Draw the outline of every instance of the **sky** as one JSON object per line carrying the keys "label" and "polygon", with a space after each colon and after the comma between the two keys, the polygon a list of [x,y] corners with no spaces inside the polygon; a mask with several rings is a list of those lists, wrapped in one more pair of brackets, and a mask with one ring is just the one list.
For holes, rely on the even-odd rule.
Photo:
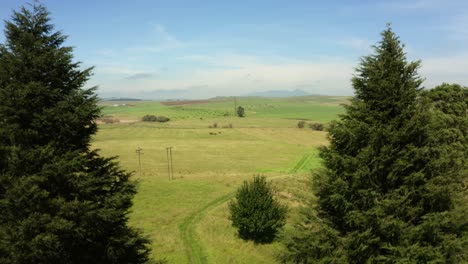
{"label": "sky", "polygon": [[[353,95],[351,79],[361,57],[373,52],[371,47],[381,39],[380,35],[389,21],[404,44],[408,59],[423,61],[419,74],[425,79],[424,88],[431,88],[444,82],[468,85],[468,1],[413,0],[379,1],[301,1],[297,0],[239,1],[117,0],[41,0],[51,13],[52,23],[68,37],[66,45],[74,47],[75,61],[81,61],[83,68],[94,66],[94,74],[86,86],[98,86],[98,94],[102,97],[132,97],[148,99],[186,98],[193,99],[221,96],[237,96],[257,92],[273,90],[302,90],[312,94],[335,95]],[[0,26],[4,28],[4,19],[9,20],[13,11],[31,2],[19,0],[0,0]],[[5,43],[4,35],[0,33],[0,43]]]}

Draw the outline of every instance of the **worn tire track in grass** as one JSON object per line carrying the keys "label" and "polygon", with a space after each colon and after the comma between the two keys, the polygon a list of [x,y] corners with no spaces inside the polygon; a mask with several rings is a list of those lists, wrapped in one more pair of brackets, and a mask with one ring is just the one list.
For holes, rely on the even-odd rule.
{"label": "worn tire track in grass", "polygon": [[215,208],[220,205],[226,202],[233,197],[234,197],[235,193],[230,193],[223,196],[217,198],[209,203],[199,210],[193,213],[184,220],[179,226],[180,231],[182,240],[184,244],[186,253],[190,263],[198,263],[202,264],[207,263],[207,257],[204,252],[203,248],[196,236],[195,229],[197,223],[201,221],[208,211]]}
{"label": "worn tire track in grass", "polygon": [[[232,192],[217,198],[213,200],[209,203],[199,210],[194,212],[189,216],[179,225],[179,229],[181,233],[181,237],[184,244],[186,253],[189,260],[189,263],[204,264],[208,263],[207,256],[204,252],[203,247],[200,242],[197,238],[196,232],[196,228],[197,224],[201,221],[208,212],[214,209],[228,201],[235,196],[235,192]],[[286,177],[289,177],[293,175],[280,175],[267,178],[269,180]]]}
{"label": "worn tire track in grass", "polygon": [[302,169],[309,161],[312,157],[312,155],[310,154],[305,154],[299,161],[289,172],[290,173],[295,173]]}

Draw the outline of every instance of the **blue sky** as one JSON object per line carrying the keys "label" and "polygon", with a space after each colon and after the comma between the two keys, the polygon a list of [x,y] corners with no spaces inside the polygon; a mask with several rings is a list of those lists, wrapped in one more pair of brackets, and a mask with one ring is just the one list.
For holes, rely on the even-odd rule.
{"label": "blue sky", "polygon": [[[350,80],[360,57],[371,52],[370,46],[378,41],[386,23],[391,22],[394,30],[405,44],[409,60],[422,59],[421,76],[427,79],[424,84],[427,89],[443,82],[456,82],[468,87],[468,1],[441,1],[435,0],[401,1],[217,1],[95,0],[66,1],[60,0],[42,0],[52,15],[52,23],[65,34],[69,36],[67,44],[75,47],[74,53],[77,60],[82,61],[84,66],[95,66],[94,75],[88,85],[99,85],[98,93],[104,97],[144,97],[154,99],[161,97],[205,98],[215,96],[240,95],[258,91],[300,89],[314,94],[349,95],[353,93]],[[13,10],[31,1],[0,0],[0,18],[9,19]],[[0,42],[5,42],[2,34]]]}

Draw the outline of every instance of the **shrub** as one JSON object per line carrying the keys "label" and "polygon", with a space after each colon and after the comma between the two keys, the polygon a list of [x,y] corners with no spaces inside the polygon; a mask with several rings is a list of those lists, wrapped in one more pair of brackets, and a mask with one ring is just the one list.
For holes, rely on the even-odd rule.
{"label": "shrub", "polygon": [[149,115],[145,115],[144,117],[143,115],[142,121],[147,122],[167,122],[171,120],[167,117],[163,116]]}
{"label": "shrub", "polygon": [[238,189],[235,199],[229,203],[229,207],[231,215],[232,225],[238,229],[239,236],[243,239],[252,240],[256,242],[265,243],[272,242],[278,231],[284,226],[286,218],[287,208],[276,201],[273,196],[273,192],[271,187],[267,182],[265,177],[261,176],[255,176],[252,182],[244,181],[243,185]]}
{"label": "shrub", "polygon": [[245,110],[242,106],[238,106],[237,108],[237,112],[236,112],[238,117],[245,117]]}
{"label": "shrub", "polygon": [[306,123],[304,120],[300,120],[297,124],[297,127],[300,128],[304,128],[304,127]]}
{"label": "shrub", "polygon": [[309,126],[312,130],[319,131],[323,131],[324,129],[324,125],[321,123],[310,123]]}
{"label": "shrub", "polygon": [[167,117],[163,116],[157,116],[157,122],[167,122],[171,120]]}
{"label": "shrub", "polygon": [[156,122],[157,118],[155,115],[145,115],[144,117],[143,115],[142,121],[147,122]]}

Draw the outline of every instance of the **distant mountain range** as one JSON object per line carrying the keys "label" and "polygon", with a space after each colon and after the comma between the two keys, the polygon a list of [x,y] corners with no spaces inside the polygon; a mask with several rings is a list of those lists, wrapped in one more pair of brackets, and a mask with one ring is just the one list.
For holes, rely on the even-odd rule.
{"label": "distant mountain range", "polygon": [[100,100],[107,101],[142,101],[142,99],[130,98],[115,97],[112,97],[108,98],[103,98]]}
{"label": "distant mountain range", "polygon": [[[130,101],[153,100],[180,100],[201,99],[199,98],[193,98],[190,93],[190,90],[186,89],[179,90],[154,90],[137,93],[136,97],[128,97],[106,96],[101,96],[102,100],[107,101]],[[253,92],[246,94],[241,95],[223,96],[218,96],[210,99],[219,100],[228,98],[232,99],[234,97],[271,97],[275,98],[282,97],[286,97],[309,96],[317,94],[312,94],[300,89],[293,90],[272,90],[257,92]]]}
{"label": "distant mountain range", "polygon": [[300,89],[296,89],[294,90],[272,90],[259,92],[255,92],[244,95],[245,96],[268,97],[289,97],[302,96],[313,95]]}

